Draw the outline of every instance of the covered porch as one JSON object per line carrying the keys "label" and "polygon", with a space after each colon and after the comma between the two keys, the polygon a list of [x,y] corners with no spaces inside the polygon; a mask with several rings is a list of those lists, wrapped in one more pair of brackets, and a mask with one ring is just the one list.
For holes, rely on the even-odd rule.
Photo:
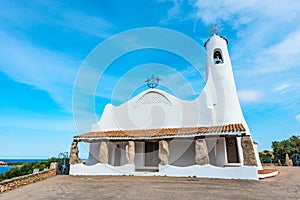
{"label": "covered porch", "polygon": [[[72,145],[70,157],[70,161],[71,167],[70,174],[75,175],[133,175],[188,176],[223,178],[257,179],[256,159],[251,138],[245,134],[245,128],[240,124],[231,125],[224,126],[170,129],[157,129],[126,131],[114,131],[109,133],[97,132],[93,132],[83,135],[75,136]],[[89,158],[83,163],[78,157],[77,142],[86,142],[90,144],[89,151]],[[242,150],[252,146],[252,158],[250,163],[248,159],[244,159],[246,152],[248,157],[249,151]]]}

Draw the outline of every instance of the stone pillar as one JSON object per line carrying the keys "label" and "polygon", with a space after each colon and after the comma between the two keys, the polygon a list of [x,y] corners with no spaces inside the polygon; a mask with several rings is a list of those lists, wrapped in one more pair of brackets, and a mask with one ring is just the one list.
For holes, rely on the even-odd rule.
{"label": "stone pillar", "polygon": [[195,142],[195,163],[198,165],[202,165],[209,164],[209,157],[206,143],[205,139],[197,139]]}
{"label": "stone pillar", "polygon": [[74,140],[73,140],[70,151],[70,158],[69,163],[72,164],[77,164],[82,163],[82,161],[78,156],[79,151],[78,148],[78,142]]}
{"label": "stone pillar", "polygon": [[50,165],[50,169],[54,169],[55,170],[55,174],[58,174],[58,170],[59,170],[58,166],[58,162],[51,162]]}
{"label": "stone pillar", "polygon": [[108,149],[107,142],[103,141],[101,142],[100,142],[99,157],[98,162],[104,164],[108,164]]}
{"label": "stone pillar", "polygon": [[241,140],[242,150],[243,148],[244,165],[247,166],[257,166],[257,161],[255,155],[253,142],[249,135],[244,135],[246,136],[242,136]]}
{"label": "stone pillar", "polygon": [[127,145],[126,146],[125,151],[126,149],[126,164],[134,164],[135,160],[134,162],[135,156],[135,145],[134,141],[129,141]]}
{"label": "stone pillar", "polygon": [[293,162],[289,157],[287,153],[285,156],[285,166],[293,166]]}
{"label": "stone pillar", "polygon": [[168,141],[164,140],[160,140],[162,141],[159,141],[159,155],[160,161],[161,159],[160,165],[167,165],[169,162],[169,152]]}

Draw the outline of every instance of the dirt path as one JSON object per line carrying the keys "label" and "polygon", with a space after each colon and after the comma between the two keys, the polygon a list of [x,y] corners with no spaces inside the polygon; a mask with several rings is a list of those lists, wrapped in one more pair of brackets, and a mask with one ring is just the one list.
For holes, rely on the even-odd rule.
{"label": "dirt path", "polygon": [[0,200],[46,199],[98,199],[189,199],[300,199],[300,167],[279,167],[280,174],[276,177],[257,181],[229,180],[215,179],[182,178],[160,177],[146,177],[104,176],[99,177],[75,176],[58,176],[32,184],[10,191],[0,194]]}

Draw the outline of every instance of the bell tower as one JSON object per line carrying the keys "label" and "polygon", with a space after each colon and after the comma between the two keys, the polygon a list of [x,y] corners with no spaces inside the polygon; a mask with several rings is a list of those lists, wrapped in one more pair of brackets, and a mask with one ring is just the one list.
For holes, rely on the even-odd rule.
{"label": "bell tower", "polygon": [[207,84],[206,92],[210,97],[210,107],[212,115],[212,122],[214,125],[231,124],[242,123],[246,130],[246,135],[237,138],[238,145],[240,149],[239,152],[241,161],[243,160],[244,165],[248,165],[256,161],[257,169],[262,169],[258,154],[258,150],[253,147],[253,142],[251,138],[249,129],[244,117],[242,111],[237,93],[231,62],[227,46],[229,41],[224,37],[219,35],[221,29],[217,26],[213,26],[209,31],[211,37],[205,42],[206,54],[206,62]]}
{"label": "bell tower", "polygon": [[237,93],[236,86],[234,79],[230,58],[227,47],[229,41],[224,37],[219,35],[219,27],[215,26],[210,32],[211,37],[207,41],[204,45],[206,49],[206,61],[207,83],[208,89],[210,93],[212,99],[213,121],[214,124],[221,124],[242,123],[247,130],[247,134],[250,134],[249,130],[243,115]]}

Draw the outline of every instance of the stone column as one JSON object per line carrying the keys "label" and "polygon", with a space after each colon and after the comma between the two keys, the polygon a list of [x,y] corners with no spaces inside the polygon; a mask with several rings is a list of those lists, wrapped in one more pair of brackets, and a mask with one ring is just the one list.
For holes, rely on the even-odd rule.
{"label": "stone column", "polygon": [[135,145],[134,141],[129,141],[127,145],[126,146],[125,151],[126,149],[126,164],[134,164],[135,154]]}
{"label": "stone column", "polygon": [[107,142],[103,141],[101,142],[100,142],[99,157],[98,162],[104,164],[108,164],[108,149]]}
{"label": "stone column", "polygon": [[254,150],[254,147],[253,142],[249,135],[244,135],[246,136],[242,136],[241,140],[242,150],[243,148],[244,165],[247,166],[257,166],[257,162]]}
{"label": "stone column", "polygon": [[161,159],[160,165],[167,165],[169,162],[169,152],[168,141],[164,140],[160,140],[162,141],[159,141],[159,155],[160,161]]}
{"label": "stone column", "polygon": [[82,163],[82,161],[78,156],[79,151],[78,148],[78,142],[74,140],[73,141],[71,145],[70,154],[70,158],[69,163],[72,164],[77,164]]}
{"label": "stone column", "polygon": [[285,156],[285,166],[293,166],[293,162],[289,157],[287,153]]}
{"label": "stone column", "polygon": [[204,165],[209,164],[209,157],[206,143],[205,139],[197,139],[195,142],[195,163],[198,165]]}

